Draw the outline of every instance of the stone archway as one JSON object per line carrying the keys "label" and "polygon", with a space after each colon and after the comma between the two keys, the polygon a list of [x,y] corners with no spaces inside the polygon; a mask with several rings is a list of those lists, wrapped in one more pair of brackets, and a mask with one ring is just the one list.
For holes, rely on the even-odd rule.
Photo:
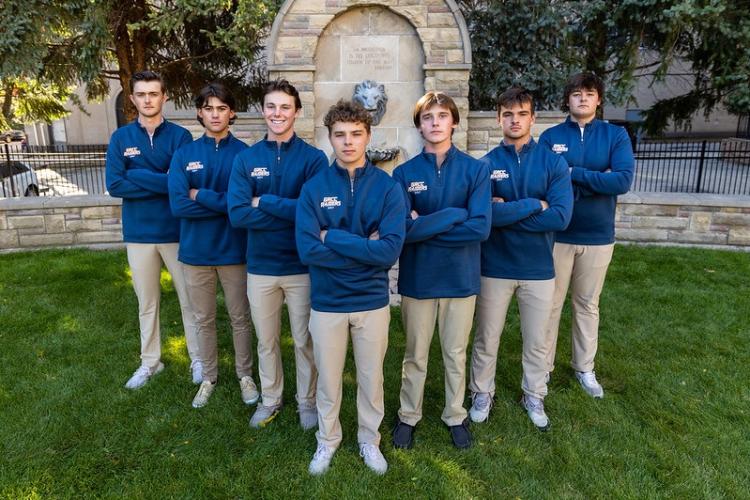
{"label": "stone archway", "polygon": [[[304,109],[297,123],[297,133],[306,139],[315,141],[315,130],[323,116],[316,108],[316,102],[325,105],[329,100],[315,94],[320,84],[326,80],[316,78],[319,64],[323,65],[326,58],[315,57],[320,52],[319,44],[323,34],[339,33],[348,27],[356,29],[358,19],[383,11],[382,17],[397,19],[411,25],[412,33],[416,32],[421,48],[422,59],[413,62],[422,73],[423,83],[422,90],[441,90],[452,96],[458,105],[462,121],[453,139],[458,147],[465,149],[467,144],[469,74],[471,67],[471,47],[465,22],[454,0],[432,0],[416,4],[411,0],[391,0],[386,2],[347,0],[287,0],[282,6],[274,22],[267,48],[268,69],[270,78],[287,78],[299,89]],[[416,99],[394,95],[388,106],[398,106],[400,114],[405,109],[410,109]],[[369,25],[370,36],[380,34],[387,36],[393,26]],[[377,64],[363,65],[362,71],[378,75]],[[320,73],[324,75],[332,68],[320,67]],[[350,97],[351,93],[335,97]],[[378,62],[377,56],[370,61]],[[396,104],[395,100],[405,101]]]}

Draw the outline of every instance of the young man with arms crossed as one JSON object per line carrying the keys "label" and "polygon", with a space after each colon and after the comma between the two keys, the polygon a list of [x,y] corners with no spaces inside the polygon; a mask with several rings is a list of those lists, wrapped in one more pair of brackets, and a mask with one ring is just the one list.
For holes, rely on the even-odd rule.
{"label": "young man with arms crossed", "polygon": [[560,316],[569,285],[571,289],[572,321],[572,366],[583,389],[594,398],[603,398],[604,392],[594,373],[594,359],[597,351],[599,320],[599,300],[614,247],[614,220],[617,195],[627,193],[631,184],[634,171],[634,159],[630,140],[624,128],[596,119],[597,108],[603,104],[604,85],[601,79],[592,73],[582,73],[573,76],[564,89],[563,110],[570,113],[566,121],[545,131],[540,138],[540,145],[562,156],[569,164],[575,199],[572,218],[567,229],[556,234],[554,253],[556,284],[553,306],[548,326],[553,345],[548,356],[548,371],[553,371]]}
{"label": "young man with arms crossed", "polygon": [[113,132],[106,155],[106,183],[110,196],[122,198],[122,220],[123,234],[134,287],[138,299],[141,349],[141,365],[124,386],[130,389],[136,389],[144,385],[150,377],[163,370],[164,366],[161,362],[159,311],[160,307],[160,280],[162,261],[169,271],[179,299],[188,352],[190,357],[193,382],[199,384],[202,380],[202,370],[195,321],[186,293],[182,267],[177,258],[180,230],[179,221],[170,213],[167,180],[167,173],[173,152],[193,139],[186,129],[165,120],[162,115],[162,108],[167,99],[163,81],[158,74],[150,71],[143,71],[134,74],[130,82],[130,99],[138,112],[137,120]]}
{"label": "young man with arms crossed", "polygon": [[555,286],[553,257],[554,231],[563,230],[569,222],[572,210],[573,196],[567,164],[563,159],[544,148],[538,146],[531,136],[531,128],[535,121],[534,99],[526,89],[512,87],[499,96],[497,105],[498,121],[502,128],[503,141],[482,159],[489,170],[492,193],[492,229],[488,240],[482,244],[481,265],[481,292],[477,300],[477,325],[473,346],[470,385],[473,403],[469,413],[473,422],[484,422],[487,418],[494,398],[497,356],[500,339],[511,300],[516,296],[520,312],[522,341],[523,393],[522,403],[534,425],[541,430],[549,429],[549,420],[545,414],[543,400],[547,393],[547,352],[551,348],[546,327]]}
{"label": "young man with arms crossed", "polygon": [[218,375],[218,364],[216,318],[216,292],[217,278],[221,283],[232,330],[235,359],[235,371],[240,382],[241,396],[245,404],[254,404],[260,396],[252,379],[252,360],[249,306],[246,294],[245,261],[246,235],[244,230],[231,227],[227,213],[227,191],[234,158],[248,147],[231,134],[229,128],[235,119],[235,98],[221,83],[211,83],[202,89],[195,99],[198,121],[206,129],[203,136],[174,152],[168,176],[170,202],[173,214],[181,219],[181,234],[178,259],[183,263],[188,296],[196,317],[203,369],[203,381],[191,405],[196,408],[205,406],[216,386]]}
{"label": "young man with arms crossed", "polygon": [[349,334],[352,340],[357,382],[358,440],[364,463],[377,474],[385,474],[388,465],[379,448],[380,435],[378,430],[384,415],[383,362],[387,346],[390,317],[388,271],[398,258],[404,239],[406,210],[401,189],[387,174],[370,163],[365,155],[370,138],[371,116],[362,106],[348,102],[340,101],[329,110],[324,120],[335,155],[335,163],[303,186],[297,209],[296,239],[301,260],[310,267],[312,307],[310,325],[316,365],[319,371],[317,390],[318,430],[316,435],[318,446],[309,466],[310,474],[319,475],[326,471],[343,436],[339,417],[342,396],[343,375]]}
{"label": "young man with arms crossed", "polygon": [[298,414],[302,428],[306,430],[316,427],[315,389],[317,378],[312,343],[308,327],[310,311],[310,280],[307,267],[300,262],[294,238],[296,204],[303,184],[328,165],[324,153],[303,141],[294,133],[294,123],[302,105],[297,91],[286,79],[269,82],[264,90],[263,113],[267,128],[267,136],[235,158],[229,190],[229,217],[235,227],[247,228],[247,289],[257,340],[262,399],[250,421],[253,428],[263,427],[274,419],[282,407],[283,377],[280,342],[282,304],[286,298],[295,353]]}
{"label": "young man with arms crossed", "polygon": [[463,406],[466,383],[466,350],[473,319],[476,296],[480,290],[480,243],[489,235],[491,214],[489,177],[485,166],[456,148],[452,143],[452,135],[459,122],[458,110],[453,100],[443,93],[431,91],[420,98],[415,107],[413,119],[425,142],[423,152],[396,169],[393,178],[402,185],[407,200],[406,239],[399,266],[399,291],[402,296],[402,313],[407,342],[403,365],[398,420],[393,432],[393,443],[396,448],[411,448],[415,427],[421,419],[429,350],[437,320],[445,370],[445,405],[441,418],[449,428],[454,445],[459,448],[468,448],[472,444],[467,414]]}

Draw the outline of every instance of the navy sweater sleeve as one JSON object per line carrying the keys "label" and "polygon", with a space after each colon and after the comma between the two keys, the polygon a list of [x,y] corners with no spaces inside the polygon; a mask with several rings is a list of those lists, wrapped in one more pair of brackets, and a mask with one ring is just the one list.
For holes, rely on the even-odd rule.
{"label": "navy sweater sleeve", "polygon": [[405,219],[406,207],[401,189],[395,182],[386,195],[382,218],[378,228],[379,238],[375,240],[339,229],[330,229],[326,236],[324,244],[342,255],[349,257],[363,264],[386,267],[390,267],[396,262],[403,246],[405,235]]}
{"label": "navy sweater sleeve", "polygon": [[503,227],[517,222],[542,211],[541,201],[534,198],[527,198],[519,200],[506,202],[492,202],[492,227]]}
{"label": "navy sweater sleeve", "polygon": [[175,217],[186,218],[207,218],[217,216],[220,212],[215,211],[205,207],[196,201],[190,199],[189,194],[190,187],[185,170],[182,164],[182,156],[179,150],[173,156],[170,165],[168,180],[169,199],[171,211]]}
{"label": "navy sweater sleeve", "polygon": [[573,201],[573,192],[567,165],[564,159],[558,157],[553,170],[545,200],[550,205],[547,209],[526,218],[510,226],[514,229],[532,232],[542,232],[561,231],[565,229],[569,223],[572,215]]}
{"label": "navy sweater sleeve", "polygon": [[[291,198],[286,198],[272,194],[265,194],[260,196],[259,205],[260,209],[269,214],[279,218],[293,223],[295,218],[297,199]],[[311,178],[322,169],[329,167],[324,152],[317,150],[315,159],[306,173],[306,180]]]}
{"label": "navy sweater sleeve", "polygon": [[162,194],[166,194],[169,192],[168,185],[168,178],[167,174],[154,172],[146,169],[133,169],[128,172],[128,179],[143,188],[154,193]]}
{"label": "navy sweater sleeve", "polygon": [[296,215],[295,237],[297,247],[301,262],[306,265],[337,269],[345,269],[359,266],[356,261],[347,257],[324,245],[320,238],[321,227],[317,218],[314,203],[305,187],[303,186],[297,206]]}
{"label": "navy sweater sleeve", "polygon": [[452,229],[436,236],[433,240],[444,246],[463,246],[469,243],[480,242],[488,238],[491,228],[491,191],[488,172],[481,163],[476,170],[476,174],[467,207],[469,216],[465,221],[455,225]]}
{"label": "navy sweater sleeve", "polygon": [[125,161],[120,151],[119,140],[115,134],[111,140],[106,153],[106,166],[105,173],[107,189],[110,195],[115,197],[135,199],[142,198],[149,198],[155,194],[130,180],[128,174]]}
{"label": "navy sweater sleeve", "polygon": [[294,219],[290,220],[281,219],[264,211],[259,207],[252,207],[252,199],[255,195],[254,181],[247,174],[247,170],[240,154],[234,159],[227,197],[228,210],[230,222],[234,227],[238,227],[263,230],[264,229],[271,230],[294,226]]}
{"label": "navy sweater sleeve", "polygon": [[586,196],[586,189],[594,194],[617,195],[626,193],[629,189],[632,182],[634,171],[634,158],[630,140],[624,128],[619,127],[610,152],[611,163],[608,171],[603,172],[591,170],[573,165],[571,171],[572,182],[584,188],[579,194]]}

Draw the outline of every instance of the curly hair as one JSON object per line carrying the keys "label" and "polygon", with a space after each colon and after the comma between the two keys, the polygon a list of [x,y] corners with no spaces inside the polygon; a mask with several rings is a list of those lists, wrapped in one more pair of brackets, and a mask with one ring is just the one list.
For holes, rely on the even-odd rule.
{"label": "curly hair", "polygon": [[366,131],[370,134],[371,128],[372,118],[369,112],[359,103],[351,101],[342,100],[338,101],[335,105],[331,106],[324,119],[324,124],[327,128],[330,135],[333,125],[337,122],[345,122],[362,123],[365,127]]}

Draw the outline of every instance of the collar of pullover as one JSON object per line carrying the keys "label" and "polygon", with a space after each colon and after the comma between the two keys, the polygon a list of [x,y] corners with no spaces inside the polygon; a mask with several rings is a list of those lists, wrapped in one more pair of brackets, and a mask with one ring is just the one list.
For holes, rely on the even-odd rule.
{"label": "collar of pullover", "polygon": [[[355,169],[355,174],[354,178],[358,179],[366,175],[374,167],[367,159],[364,166]],[[337,161],[334,160],[333,167],[336,168],[336,172],[343,176],[349,177],[349,173],[347,169],[340,166]]]}
{"label": "collar of pullover", "polygon": [[[296,132],[294,133],[289,140],[285,142],[281,142],[279,146],[282,151],[288,150],[297,140]],[[277,141],[268,139],[267,133],[264,137],[264,141],[267,147],[272,149],[275,151],[277,148]]]}
{"label": "collar of pullover", "polygon": [[[532,137],[527,143],[523,145],[521,149],[517,151],[518,156],[524,155],[530,152],[536,145],[536,143]],[[500,145],[506,152],[516,154],[516,149],[515,145],[511,144],[507,144],[503,141],[501,141]]]}
{"label": "collar of pullover", "polygon": [[216,148],[217,147],[224,147],[230,140],[232,136],[231,131],[227,136],[222,138],[217,145],[214,137],[210,137],[205,134],[201,137],[202,142],[207,145],[212,145],[216,144]]}
{"label": "collar of pullover", "polygon": [[[570,115],[566,118],[566,119],[565,123],[569,126],[578,130],[580,129],[580,126],[577,121],[573,120]],[[585,125],[584,129],[592,128],[593,129],[597,124],[600,120],[596,118],[595,118]]]}
{"label": "collar of pullover", "polygon": [[[155,136],[166,126],[167,120],[163,118],[160,124],[154,129],[154,133],[153,135]],[[141,124],[140,119],[136,118],[135,122],[140,130],[147,135],[149,135],[147,130],[145,126]]]}
{"label": "collar of pullover", "polygon": [[[444,160],[440,167],[445,165],[456,155],[457,149],[452,143],[451,146],[447,152]],[[437,155],[434,153],[430,153],[423,149],[422,154],[430,163],[435,164],[437,163]]]}

